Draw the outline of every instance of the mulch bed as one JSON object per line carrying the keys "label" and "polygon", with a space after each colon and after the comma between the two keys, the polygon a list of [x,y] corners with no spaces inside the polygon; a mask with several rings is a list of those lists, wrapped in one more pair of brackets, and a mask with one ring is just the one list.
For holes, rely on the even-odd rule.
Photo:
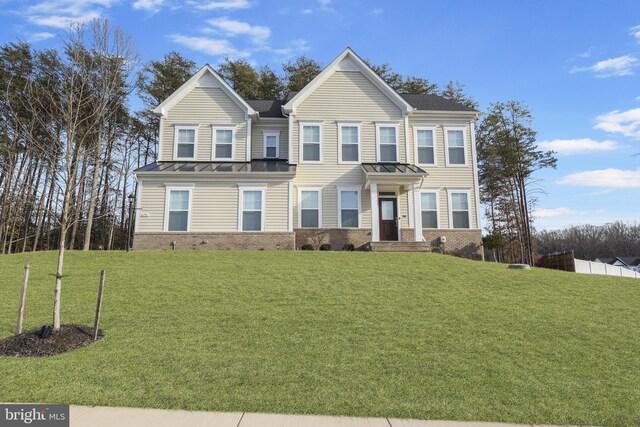
{"label": "mulch bed", "polygon": [[[40,338],[41,328],[23,333],[17,336],[11,336],[4,339],[0,340],[0,355],[5,356],[42,357],[64,353],[93,343],[93,328],[87,326],[71,324],[61,325],[60,331],[45,338]],[[104,334],[99,329],[98,338],[99,340]]]}

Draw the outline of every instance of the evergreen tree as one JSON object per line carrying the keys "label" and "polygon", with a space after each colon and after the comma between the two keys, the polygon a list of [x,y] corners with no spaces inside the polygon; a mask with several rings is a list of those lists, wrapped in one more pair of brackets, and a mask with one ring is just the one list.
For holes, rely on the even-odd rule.
{"label": "evergreen tree", "polygon": [[322,71],[321,65],[316,61],[305,56],[302,56],[297,58],[294,62],[289,61],[283,65],[285,87],[285,91],[287,95],[292,92],[296,92],[302,89]]}

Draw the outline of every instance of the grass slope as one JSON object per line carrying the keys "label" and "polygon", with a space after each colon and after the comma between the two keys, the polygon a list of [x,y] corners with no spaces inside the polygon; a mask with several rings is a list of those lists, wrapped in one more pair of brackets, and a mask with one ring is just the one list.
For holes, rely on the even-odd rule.
{"label": "grass slope", "polygon": [[[67,261],[62,297],[62,322],[92,324],[100,269],[108,269],[102,323],[107,337],[92,346],[46,359],[0,358],[0,400],[206,410],[301,413],[414,418],[624,426],[640,424],[640,281],[542,270],[508,271],[505,266],[463,260],[437,254],[269,252],[140,252],[134,253],[70,252]],[[56,253],[0,256],[0,337],[14,331],[23,263],[32,265],[26,309],[26,330],[51,321]]]}

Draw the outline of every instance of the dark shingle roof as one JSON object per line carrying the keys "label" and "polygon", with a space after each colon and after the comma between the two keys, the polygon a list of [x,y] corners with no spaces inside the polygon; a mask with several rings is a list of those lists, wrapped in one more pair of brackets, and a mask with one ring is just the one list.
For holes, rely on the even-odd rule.
{"label": "dark shingle roof", "polygon": [[281,107],[285,104],[285,101],[279,100],[247,100],[247,102],[254,110],[258,111],[261,117],[271,117],[284,118],[281,111]]}
{"label": "dark shingle roof", "polygon": [[640,265],[640,258],[636,257],[618,257],[616,258],[623,262],[627,265],[630,266],[635,266],[633,267]]}
{"label": "dark shingle roof", "polygon": [[429,94],[411,94],[401,93],[400,95],[412,106],[418,110],[427,110],[450,111],[477,111],[457,102],[445,98],[437,95]]}

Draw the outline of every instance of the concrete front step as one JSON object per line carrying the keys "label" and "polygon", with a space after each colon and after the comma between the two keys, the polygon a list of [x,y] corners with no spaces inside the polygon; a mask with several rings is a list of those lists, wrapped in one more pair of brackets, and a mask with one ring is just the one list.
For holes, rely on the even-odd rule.
{"label": "concrete front step", "polygon": [[427,242],[414,242],[392,241],[386,242],[371,242],[370,247],[371,251],[376,252],[430,252],[431,248]]}

